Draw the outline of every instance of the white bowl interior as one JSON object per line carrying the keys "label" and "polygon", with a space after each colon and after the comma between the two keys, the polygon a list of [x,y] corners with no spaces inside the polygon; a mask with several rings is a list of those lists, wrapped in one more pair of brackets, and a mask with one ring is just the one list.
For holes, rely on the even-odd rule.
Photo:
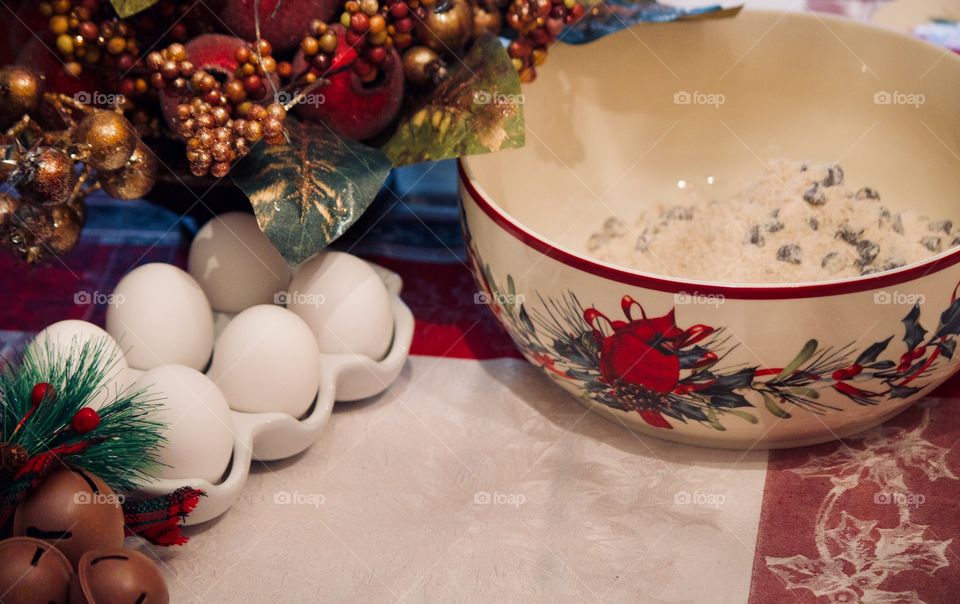
{"label": "white bowl interior", "polygon": [[[468,158],[465,164],[483,192],[520,223],[555,244],[586,256],[586,240],[612,214],[631,221],[645,204],[691,202],[729,195],[760,177],[766,159],[785,158],[842,163],[850,187],[871,186],[879,190],[885,203],[894,210],[913,208],[932,217],[957,219],[960,208],[960,57],[893,31],[809,14],[744,11],[734,19],[638,26],[585,46],[556,46],[535,83],[523,88],[528,143],[522,149]],[[674,94],[681,92],[724,95],[720,105],[674,103]],[[876,103],[875,94],[899,94],[900,105]],[[901,104],[911,95],[923,95],[922,105]]]}

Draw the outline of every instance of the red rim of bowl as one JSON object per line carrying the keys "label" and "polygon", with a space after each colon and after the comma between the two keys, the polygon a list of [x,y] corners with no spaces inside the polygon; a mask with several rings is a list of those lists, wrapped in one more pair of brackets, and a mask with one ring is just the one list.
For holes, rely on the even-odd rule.
{"label": "red rim of bowl", "polygon": [[482,193],[468,173],[462,157],[458,162],[459,179],[472,199],[495,224],[526,245],[555,260],[581,271],[625,284],[664,292],[722,296],[729,299],[762,300],[791,299],[831,296],[869,291],[901,284],[933,274],[960,262],[960,246],[927,259],[895,270],[865,276],[813,283],[747,284],[723,284],[665,277],[617,266],[574,253],[550,242],[518,222]]}

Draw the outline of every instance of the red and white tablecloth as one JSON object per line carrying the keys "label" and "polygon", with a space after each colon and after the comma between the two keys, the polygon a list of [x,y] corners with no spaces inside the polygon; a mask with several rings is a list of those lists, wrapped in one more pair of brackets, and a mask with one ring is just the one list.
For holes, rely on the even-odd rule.
{"label": "red and white tablecloth", "polygon": [[[484,307],[474,304],[474,286],[464,266],[450,256],[442,263],[374,258],[405,277],[405,299],[418,318],[412,358],[398,382],[384,395],[364,402],[338,405],[328,429],[308,452],[286,461],[257,465],[239,503],[220,519],[192,530],[188,546],[155,552],[162,562],[175,602],[439,601],[846,602],[956,602],[960,591],[960,426],[959,381],[879,429],[847,442],[774,453],[719,451],[670,444],[636,434],[589,412],[520,358]],[[31,272],[3,260],[3,339],[10,344],[54,320],[70,317],[102,321],[102,307],[73,305],[75,291],[108,291],[131,260],[184,262],[184,246],[121,247],[90,241],[66,264]]]}

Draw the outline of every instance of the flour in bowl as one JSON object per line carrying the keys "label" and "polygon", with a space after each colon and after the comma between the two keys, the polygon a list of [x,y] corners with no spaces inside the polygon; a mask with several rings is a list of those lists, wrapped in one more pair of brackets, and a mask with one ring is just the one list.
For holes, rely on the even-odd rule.
{"label": "flour in bowl", "polygon": [[630,224],[611,216],[586,244],[590,253],[601,260],[667,276],[726,282],[759,283],[808,282],[863,275],[891,270],[928,257],[960,243],[960,237],[955,237],[951,220],[933,220],[911,211],[893,212],[883,204],[879,192],[870,187],[848,188],[840,165],[774,159],[757,182],[728,199],[714,200],[698,205],[661,205],[644,212]]}

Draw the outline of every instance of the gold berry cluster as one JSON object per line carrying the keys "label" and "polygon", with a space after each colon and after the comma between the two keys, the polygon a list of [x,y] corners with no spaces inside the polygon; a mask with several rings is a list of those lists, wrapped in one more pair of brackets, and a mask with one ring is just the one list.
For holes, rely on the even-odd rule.
{"label": "gold berry cluster", "polygon": [[177,99],[173,124],[176,134],[185,140],[190,171],[197,176],[211,175],[220,179],[228,173],[233,163],[245,155],[253,144],[262,139],[266,144],[280,144],[285,142],[283,127],[286,111],[283,105],[275,102],[266,106],[262,104],[276,84],[274,80],[280,71],[289,71],[289,64],[277,62],[272,55],[272,48],[268,40],[262,39],[255,43],[239,45],[233,54],[237,65],[230,77],[219,79],[206,70],[196,68],[187,58],[186,48],[177,42],[160,51],[151,52],[146,60],[152,86]]}
{"label": "gold berry cluster", "polygon": [[584,7],[575,0],[513,0],[507,10],[506,23],[517,32],[517,36],[508,47],[508,52],[521,77],[521,81],[529,82],[536,78],[536,66],[542,65],[545,60],[549,46],[553,44],[564,28],[577,22],[584,14]]}
{"label": "gold berry cluster", "polygon": [[229,171],[233,162],[245,155],[253,144],[263,139],[266,144],[282,144],[285,140],[283,129],[283,121],[286,116],[286,110],[280,103],[273,103],[266,107],[253,103],[243,117],[232,118],[229,110],[223,106],[215,106],[195,96],[188,102],[179,104],[176,109],[176,120],[179,135],[187,140],[187,158],[192,173],[198,177],[208,173],[217,178],[225,176]]}
{"label": "gold berry cluster", "polygon": [[337,32],[321,20],[315,19],[310,22],[308,35],[302,38],[299,45],[309,65],[307,72],[303,76],[307,83],[313,83],[318,78],[328,73],[331,68],[338,44]]}
{"label": "gold berry cluster", "polygon": [[125,72],[133,67],[139,53],[139,45],[132,27],[112,14],[109,6],[103,8],[99,0],[54,0],[39,3],[40,13],[49,19],[48,26],[54,37],[54,44],[64,62],[66,72],[78,77],[83,71],[84,65],[99,65]]}
{"label": "gold berry cluster", "polygon": [[393,56],[392,49],[402,52],[412,46],[417,40],[416,22],[427,17],[437,5],[438,0],[347,0],[339,17],[339,24],[343,29],[343,42],[348,49],[344,65],[332,65],[338,45],[338,34],[329,24],[316,20],[311,22],[308,33],[301,41],[300,45],[309,63],[306,79],[308,83],[328,73],[331,68],[350,68],[365,83],[373,82],[383,70],[389,66]]}
{"label": "gold berry cluster", "polygon": [[271,56],[272,46],[267,40],[262,39],[254,44],[239,46],[235,52],[235,58],[238,64],[234,74],[234,79],[225,83],[224,90],[228,101],[236,108],[240,114],[244,114],[255,102],[263,100],[267,95],[270,80],[278,70],[278,62]]}
{"label": "gold berry cluster", "polygon": [[207,76],[216,84],[212,76],[201,71],[197,71],[195,66],[188,60],[185,46],[179,43],[175,43],[162,50],[150,52],[145,59],[146,68],[149,72],[149,80],[150,86],[159,91],[164,91],[171,95],[178,95],[186,93],[190,82],[196,76],[195,85],[199,83]]}
{"label": "gold berry cluster", "polygon": [[344,4],[344,10],[340,16],[340,23],[345,29],[344,42],[358,53],[351,67],[362,81],[371,82],[376,78],[380,70],[385,67],[392,55],[387,51],[398,42],[398,35],[402,44],[403,34],[396,30],[395,24],[388,25],[389,13],[385,4],[382,6],[378,0],[348,0]]}

